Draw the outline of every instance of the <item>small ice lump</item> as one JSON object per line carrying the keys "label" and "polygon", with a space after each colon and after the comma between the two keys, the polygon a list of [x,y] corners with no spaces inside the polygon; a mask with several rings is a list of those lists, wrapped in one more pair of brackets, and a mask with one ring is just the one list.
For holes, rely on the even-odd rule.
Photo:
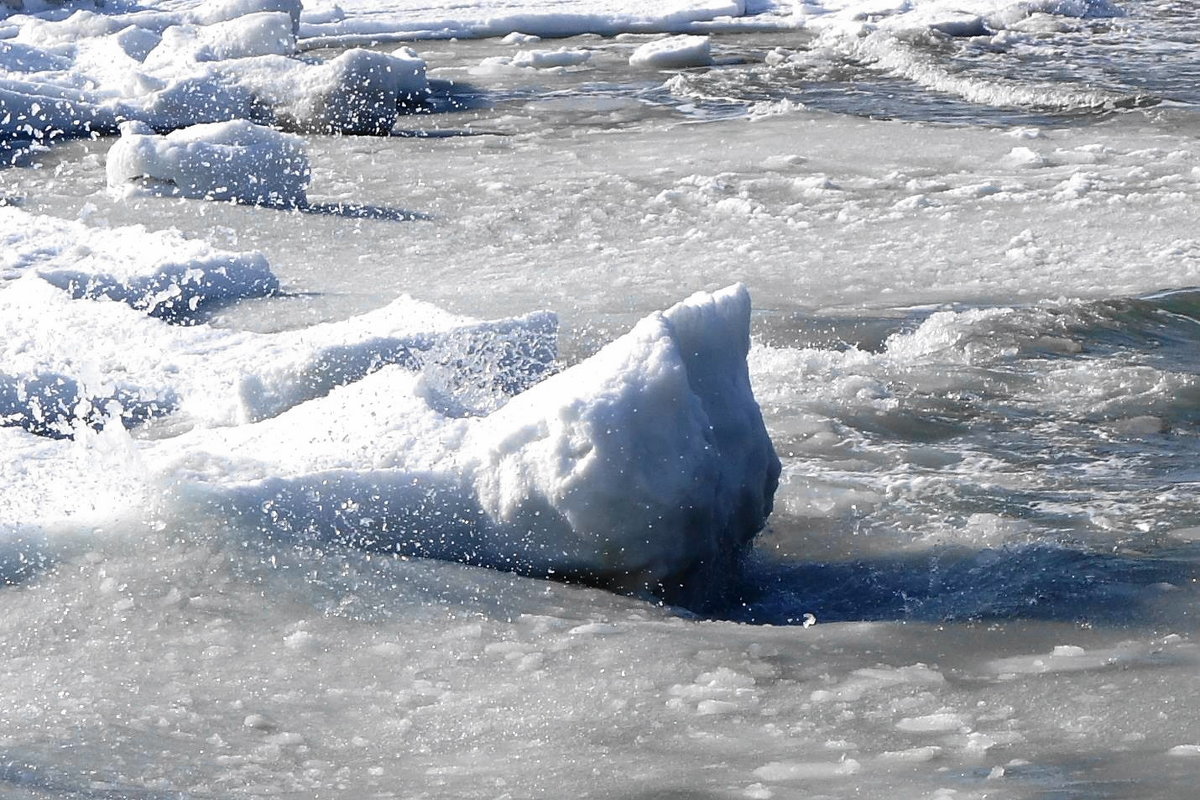
{"label": "small ice lump", "polygon": [[129,122],[121,124],[121,137],[109,151],[106,164],[107,184],[114,190],[282,207],[299,207],[307,204],[306,189],[310,180],[310,168],[303,139],[242,120],[202,124],[180,129],[166,135],[156,135],[145,123]]}

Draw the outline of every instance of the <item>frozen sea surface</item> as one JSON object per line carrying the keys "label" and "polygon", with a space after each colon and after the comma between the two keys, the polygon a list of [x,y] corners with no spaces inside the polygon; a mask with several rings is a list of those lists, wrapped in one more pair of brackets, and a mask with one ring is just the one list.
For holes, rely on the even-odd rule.
{"label": "frozen sea surface", "polygon": [[[423,65],[428,89],[397,118],[391,136],[302,135],[311,176],[305,203],[283,208],[109,191],[105,163],[117,137],[8,136],[11,165],[0,172],[0,419],[0,577],[0,797],[802,798],[1191,798],[1200,761],[1197,598],[1200,456],[1200,171],[1195,8],[1168,2],[671,3],[656,11],[617,1],[304,4],[298,27],[304,58],[330,60],[357,46]],[[514,496],[546,490],[535,469],[476,470],[486,432],[526,431],[547,407],[587,446],[601,395],[626,412],[669,395],[673,338],[638,322],[692,294],[741,282],[752,297],[748,377],[782,469],[770,519],[742,564],[723,570],[720,594],[680,606],[596,588],[397,552],[379,510],[338,491],[405,467],[418,531],[466,562],[460,494],[424,492],[428,475],[522,476]],[[13,13],[0,22],[5,87],[82,85],[71,48]],[[600,500],[608,479],[578,484],[613,535],[634,512],[635,483]],[[630,413],[618,428],[683,457],[699,435],[636,427]],[[164,473],[262,502],[252,510],[177,491]],[[338,471],[270,496],[243,492],[317,469]],[[653,42],[695,66],[630,60]],[[179,21],[205,4],[161,1],[159,22]],[[738,360],[729,334],[704,353]],[[219,3],[235,20],[254,4]],[[518,402],[506,423],[483,421]],[[104,13],[148,10],[114,1]]]}

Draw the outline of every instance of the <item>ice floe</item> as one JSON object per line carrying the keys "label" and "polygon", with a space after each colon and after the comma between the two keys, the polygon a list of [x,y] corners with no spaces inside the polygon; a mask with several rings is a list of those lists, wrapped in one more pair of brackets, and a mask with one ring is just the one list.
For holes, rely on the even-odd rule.
{"label": "ice floe", "polygon": [[679,69],[710,65],[712,61],[710,38],[706,36],[685,35],[669,37],[644,44],[635,49],[629,59],[631,66],[643,68],[664,69]]}
{"label": "ice floe", "polygon": [[301,131],[380,134],[389,132],[402,105],[418,102],[427,89],[424,61],[403,47],[393,53],[351,49],[329,60],[297,56],[298,2],[257,0],[240,3],[197,4],[185,8],[164,3],[156,10],[86,6],[67,15],[51,11],[9,18],[0,47],[0,137],[44,140],[60,136],[113,132],[121,121],[141,121],[161,131],[201,123],[244,119]]}

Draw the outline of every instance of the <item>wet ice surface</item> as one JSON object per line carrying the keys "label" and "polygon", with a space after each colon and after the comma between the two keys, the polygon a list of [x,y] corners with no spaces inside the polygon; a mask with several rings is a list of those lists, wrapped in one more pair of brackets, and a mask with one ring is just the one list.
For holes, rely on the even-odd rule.
{"label": "wet ice surface", "polygon": [[[0,666],[0,780],[10,797],[82,796],[729,797],[1189,797],[1200,746],[1196,673],[1197,409],[1198,253],[1193,220],[1200,180],[1194,118],[1185,108],[1066,118],[1010,108],[992,125],[941,126],[774,105],[715,104],[629,69],[628,56],[647,39],[584,38],[541,43],[429,42],[422,49],[446,109],[401,119],[394,138],[306,137],[313,174],[307,210],[282,210],[161,198],[114,198],[104,189],[107,140],[67,142],[0,176],[0,188],[26,211],[99,225],[170,225],[226,251],[262,251],[283,285],[283,296],[245,300],[215,313],[219,328],[281,332],[382,307],[403,292],[463,314],[494,319],[550,308],[563,320],[563,360],[576,363],[642,316],[695,289],[745,281],[756,299],[751,376],[785,472],[773,516],[730,604],[708,618],[591,589],[317,542],[282,542],[251,526],[172,512],[58,536],[48,546],[0,552],[7,578]],[[104,463],[104,497],[119,497],[140,466],[129,443],[111,430],[74,442],[79,476],[41,475],[71,492]],[[548,72],[512,63],[519,51],[592,53]],[[760,53],[797,43],[764,35],[738,41]],[[63,463],[26,448],[26,474]],[[7,448],[27,447],[28,433],[0,427]]]}

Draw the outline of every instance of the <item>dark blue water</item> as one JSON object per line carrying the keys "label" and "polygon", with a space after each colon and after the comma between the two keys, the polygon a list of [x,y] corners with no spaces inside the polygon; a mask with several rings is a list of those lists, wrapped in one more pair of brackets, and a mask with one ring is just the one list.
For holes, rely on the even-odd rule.
{"label": "dark blue water", "polygon": [[[778,515],[758,552],[751,558],[724,615],[747,623],[802,624],[809,613],[818,620],[980,620],[1029,619],[1123,625],[1175,622],[1189,613],[1190,599],[1163,604],[1165,593],[1192,586],[1200,575],[1200,549],[1189,531],[1200,526],[1200,292],[1182,290],[1145,297],[1013,307],[984,317],[962,308],[945,325],[959,334],[953,344],[889,373],[895,403],[885,410],[851,404],[831,411],[849,446],[801,458],[800,471],[878,492],[888,500],[821,521],[820,541],[844,543],[811,558],[800,545],[813,521]],[[775,346],[875,352],[884,364],[898,336],[921,336],[931,317],[926,311],[904,317],[819,320],[792,316],[764,323],[759,337]],[[1010,526],[1014,534],[997,540],[963,534],[982,520]],[[938,465],[908,461],[907,452],[939,452]],[[874,375],[872,363],[848,362],[865,376]]]}

